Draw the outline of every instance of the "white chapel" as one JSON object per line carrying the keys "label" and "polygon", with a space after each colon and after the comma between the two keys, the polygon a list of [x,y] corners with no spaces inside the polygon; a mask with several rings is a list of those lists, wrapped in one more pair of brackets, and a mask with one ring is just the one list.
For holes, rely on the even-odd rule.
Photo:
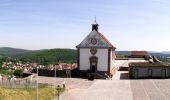
{"label": "white chapel", "polygon": [[113,65],[113,63],[116,57],[115,54],[115,49],[116,49],[108,40],[103,34],[98,31],[98,26],[99,28],[98,22],[97,24],[96,19],[92,25],[92,30],[88,35],[80,44],[76,46],[78,54],[77,60],[79,73],[84,74],[91,74],[98,77],[105,77],[106,74],[110,76],[111,74],[110,75]]}

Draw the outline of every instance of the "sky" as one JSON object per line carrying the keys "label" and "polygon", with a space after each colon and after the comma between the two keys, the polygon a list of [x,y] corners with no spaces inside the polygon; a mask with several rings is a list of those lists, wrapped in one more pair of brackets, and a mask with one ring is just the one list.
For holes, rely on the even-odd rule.
{"label": "sky", "polygon": [[68,48],[75,49],[75,46],[79,44],[91,31],[91,25],[94,21],[94,17],[96,16],[96,19],[99,25],[99,31],[105,35],[112,44],[118,49],[115,50],[136,50],[159,51],[170,51],[170,0],[0,0],[0,47],[10,47],[27,49],[34,50],[40,49],[61,48]]}

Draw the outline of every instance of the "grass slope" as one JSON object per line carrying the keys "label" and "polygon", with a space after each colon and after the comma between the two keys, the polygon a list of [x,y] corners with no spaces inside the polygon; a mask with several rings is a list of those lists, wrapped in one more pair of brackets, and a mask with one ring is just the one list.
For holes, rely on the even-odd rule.
{"label": "grass slope", "polygon": [[[36,92],[36,89],[14,89],[4,88],[0,88],[0,100],[36,100],[36,94],[37,96]],[[54,90],[53,88],[49,88],[45,87],[46,88],[39,88],[39,100],[52,100],[54,97]],[[56,97],[57,95],[57,88],[56,90]],[[64,91],[62,88],[61,93]]]}

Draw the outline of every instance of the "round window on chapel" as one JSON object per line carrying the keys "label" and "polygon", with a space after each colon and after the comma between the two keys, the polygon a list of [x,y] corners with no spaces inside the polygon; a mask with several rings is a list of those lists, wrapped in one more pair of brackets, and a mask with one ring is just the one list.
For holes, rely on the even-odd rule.
{"label": "round window on chapel", "polygon": [[97,40],[94,38],[91,39],[91,44],[93,44],[93,45],[97,44]]}

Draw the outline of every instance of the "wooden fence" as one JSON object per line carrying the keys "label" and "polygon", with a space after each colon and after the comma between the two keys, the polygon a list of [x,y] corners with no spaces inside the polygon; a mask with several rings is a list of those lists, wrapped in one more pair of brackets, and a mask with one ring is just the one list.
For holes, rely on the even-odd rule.
{"label": "wooden fence", "polygon": [[1,80],[0,83],[0,87],[13,88],[36,88],[37,86],[37,82],[38,81],[34,80],[21,79],[17,80]]}

